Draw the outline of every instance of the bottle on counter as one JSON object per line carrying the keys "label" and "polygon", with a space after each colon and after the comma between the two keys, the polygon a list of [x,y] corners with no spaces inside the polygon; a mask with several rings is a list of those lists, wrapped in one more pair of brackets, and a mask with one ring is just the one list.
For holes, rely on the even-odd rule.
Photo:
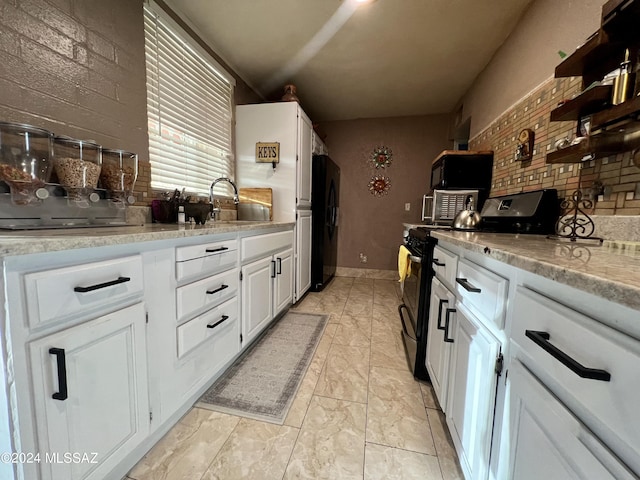
{"label": "bottle on counter", "polygon": [[182,205],[181,204],[178,208],[178,224],[180,224],[184,225],[185,223],[185,215],[184,206]]}

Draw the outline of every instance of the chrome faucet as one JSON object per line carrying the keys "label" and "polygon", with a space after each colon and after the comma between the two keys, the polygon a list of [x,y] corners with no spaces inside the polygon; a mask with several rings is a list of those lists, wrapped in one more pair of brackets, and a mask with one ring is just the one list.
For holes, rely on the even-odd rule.
{"label": "chrome faucet", "polygon": [[214,221],[216,217],[215,215],[221,210],[215,206],[214,200],[213,189],[216,184],[222,181],[226,181],[233,187],[234,191],[234,195],[233,200],[235,205],[239,204],[238,190],[234,182],[230,178],[226,177],[219,177],[213,181],[210,187],[210,203],[214,206],[211,213],[211,217]]}

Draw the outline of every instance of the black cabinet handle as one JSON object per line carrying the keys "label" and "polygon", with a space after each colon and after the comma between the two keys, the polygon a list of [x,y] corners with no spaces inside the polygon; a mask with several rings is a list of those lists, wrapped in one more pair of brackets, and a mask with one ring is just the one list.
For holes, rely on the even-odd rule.
{"label": "black cabinet handle", "polygon": [[220,320],[207,324],[207,328],[213,329],[224,322],[229,319],[229,316],[225,315],[222,315]]}
{"label": "black cabinet handle", "polygon": [[581,364],[561,350],[550,343],[550,334],[546,332],[541,331],[525,330],[525,335],[544,350],[579,376],[584,378],[610,382],[611,374],[604,370],[586,367]]}
{"label": "black cabinet handle", "polygon": [[448,299],[439,299],[438,313],[437,328],[441,330],[444,330],[445,326],[441,324],[442,314],[442,309],[444,304],[448,303]]}
{"label": "black cabinet handle", "polygon": [[441,262],[436,258],[435,258],[432,260],[433,264],[434,264],[438,266],[443,267],[446,265],[445,263]]}
{"label": "black cabinet handle", "polygon": [[214,294],[219,292],[229,287],[228,285],[224,284],[223,283],[220,287],[214,290],[208,290],[207,289],[206,294]]}
{"label": "black cabinet handle", "polygon": [[57,367],[58,385],[59,391],[52,394],[52,398],[58,400],[65,401],[68,397],[67,381],[66,370],[66,365],[65,350],[60,348],[50,348],[48,353],[56,356],[57,363]]}
{"label": "black cabinet handle", "polygon": [[272,268],[272,273],[271,278],[275,278],[276,276],[276,263],[273,259],[271,262]]}
{"label": "black cabinet handle", "polygon": [[447,308],[446,311],[445,315],[444,336],[444,341],[448,343],[454,343],[454,339],[450,338],[449,335],[450,313],[456,313],[456,309]]}
{"label": "black cabinet handle", "polygon": [[118,279],[111,281],[99,284],[83,287],[79,286],[74,288],[74,291],[77,292],[84,293],[92,291],[123,283],[128,282],[132,279],[128,277],[118,277]]}
{"label": "black cabinet handle", "polygon": [[207,253],[213,253],[227,250],[230,248],[226,247],[220,247],[216,248],[208,248],[204,251]]}
{"label": "black cabinet handle", "polygon": [[282,259],[278,257],[277,260],[277,274],[281,274],[282,272]]}
{"label": "black cabinet handle", "polygon": [[466,278],[456,278],[456,282],[461,285],[464,289],[470,292],[476,293],[480,293],[482,289],[472,286],[474,285],[470,284]]}

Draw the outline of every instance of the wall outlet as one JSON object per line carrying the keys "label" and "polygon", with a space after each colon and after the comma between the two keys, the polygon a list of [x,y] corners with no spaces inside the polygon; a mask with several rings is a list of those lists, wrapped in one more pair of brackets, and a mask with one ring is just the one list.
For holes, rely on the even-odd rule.
{"label": "wall outlet", "polygon": [[410,211],[411,204],[409,203],[405,203],[405,211]]}
{"label": "wall outlet", "polygon": [[360,263],[367,263],[367,256],[363,253],[359,253]]}

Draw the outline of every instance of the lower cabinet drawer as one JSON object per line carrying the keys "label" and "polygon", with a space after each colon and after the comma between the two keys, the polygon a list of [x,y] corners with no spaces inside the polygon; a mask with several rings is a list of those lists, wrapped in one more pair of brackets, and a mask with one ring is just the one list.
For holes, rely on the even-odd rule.
{"label": "lower cabinet drawer", "polygon": [[458,256],[438,246],[435,245],[433,255],[433,267],[436,277],[443,283],[450,288],[454,288],[457,266]]}
{"label": "lower cabinet drawer", "polygon": [[489,323],[501,330],[504,326],[509,280],[483,267],[462,258],[458,263],[458,271],[455,279],[457,292],[460,296],[461,300],[478,319]]}
{"label": "lower cabinet drawer", "polygon": [[239,271],[236,267],[235,269],[180,287],[176,291],[176,296],[177,316],[178,320],[185,319],[190,315],[196,312],[200,311],[208,305],[213,306],[228,298],[237,294],[239,279]]}
{"label": "lower cabinet drawer", "polygon": [[177,331],[178,345],[178,357],[182,357],[204,342],[215,339],[221,344],[229,343],[231,345],[237,344],[239,349],[239,329],[238,304],[237,297],[235,297],[220,305],[184,324],[178,327]]}
{"label": "lower cabinet drawer", "polygon": [[292,229],[288,231],[278,232],[243,238],[241,240],[241,261],[243,261],[260,256],[266,255],[277,250],[282,250],[288,248],[292,248],[294,238]]}
{"label": "lower cabinet drawer", "polygon": [[176,279],[180,281],[187,278],[201,276],[222,271],[237,264],[238,254],[237,248],[239,244],[235,238],[230,240],[222,241],[192,246],[182,247],[176,248]]}
{"label": "lower cabinet drawer", "polygon": [[593,431],[606,443],[608,447],[632,468],[636,474],[640,474],[640,417],[637,412],[640,401],[640,342],[555,301],[523,287],[519,287],[515,296],[513,322],[511,337],[516,346],[515,353],[527,367],[537,376]]}
{"label": "lower cabinet drawer", "polygon": [[125,298],[143,293],[143,273],[141,257],[137,255],[128,257],[24,274],[24,290],[30,327],[35,327],[52,323],[61,318],[86,313],[104,306],[114,304]]}

